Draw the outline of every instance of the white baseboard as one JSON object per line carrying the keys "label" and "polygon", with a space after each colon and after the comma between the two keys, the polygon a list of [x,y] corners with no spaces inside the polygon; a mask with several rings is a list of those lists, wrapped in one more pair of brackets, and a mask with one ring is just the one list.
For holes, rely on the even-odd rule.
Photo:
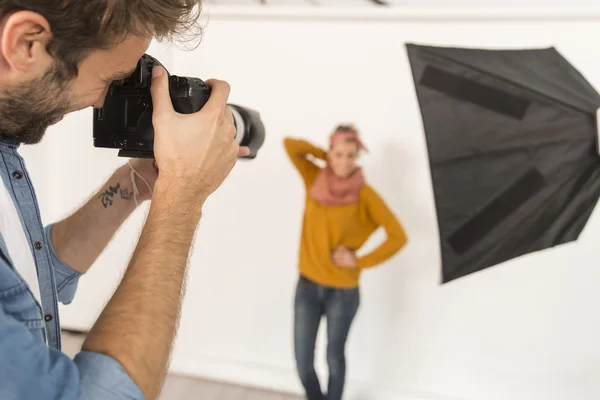
{"label": "white baseboard", "polygon": [[[174,354],[170,369],[171,373],[230,383],[253,388],[286,393],[302,396],[304,394],[295,370],[273,367],[262,365],[248,364],[227,360],[188,354]],[[360,381],[355,379],[347,379],[345,399],[350,400],[466,400],[426,393],[422,393],[406,390],[378,387],[374,384]]]}

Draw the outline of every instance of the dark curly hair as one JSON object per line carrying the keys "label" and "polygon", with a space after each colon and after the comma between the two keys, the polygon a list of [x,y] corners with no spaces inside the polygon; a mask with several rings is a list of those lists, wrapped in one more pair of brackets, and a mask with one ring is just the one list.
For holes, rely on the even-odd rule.
{"label": "dark curly hair", "polygon": [[108,48],[122,41],[129,34],[145,37],[154,37],[160,40],[167,39],[195,39],[201,37],[202,28],[198,21],[201,11],[201,0],[0,0],[0,20],[15,12],[26,10],[35,12],[45,17],[52,29],[53,38],[48,47],[48,51],[57,61],[57,66],[64,78],[72,78],[78,75],[78,65],[92,50]]}

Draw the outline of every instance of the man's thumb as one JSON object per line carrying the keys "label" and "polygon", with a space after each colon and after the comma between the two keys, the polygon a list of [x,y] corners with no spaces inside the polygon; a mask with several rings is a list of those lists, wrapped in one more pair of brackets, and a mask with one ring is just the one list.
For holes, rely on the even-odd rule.
{"label": "man's thumb", "polygon": [[153,68],[152,72],[151,93],[154,110],[162,112],[169,110],[173,110],[173,108],[169,93],[169,83],[167,74],[163,67],[158,66]]}

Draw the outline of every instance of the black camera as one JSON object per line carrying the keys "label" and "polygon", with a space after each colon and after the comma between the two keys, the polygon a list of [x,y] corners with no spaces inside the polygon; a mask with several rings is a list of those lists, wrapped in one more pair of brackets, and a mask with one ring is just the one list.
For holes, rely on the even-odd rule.
{"label": "black camera", "polygon": [[[95,147],[120,149],[118,155],[122,157],[139,158],[154,158],[154,131],[152,121],[152,100],[150,92],[153,66],[163,66],[158,60],[146,53],[140,60],[133,74],[124,79],[112,82],[108,90],[103,108],[93,110],[93,138]],[[168,72],[170,95],[175,111],[185,114],[198,112],[208,101],[211,91],[210,87],[199,78],[172,76]],[[258,112],[238,105],[228,104],[229,109],[233,115],[237,132],[236,139],[240,145],[249,147],[251,153],[244,158],[254,159],[265,140],[265,129]]]}

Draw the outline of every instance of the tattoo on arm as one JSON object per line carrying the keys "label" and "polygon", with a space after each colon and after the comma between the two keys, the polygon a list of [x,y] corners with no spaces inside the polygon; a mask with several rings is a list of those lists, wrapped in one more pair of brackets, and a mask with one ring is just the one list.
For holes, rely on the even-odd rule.
{"label": "tattoo on arm", "polygon": [[120,192],[121,198],[125,200],[130,200],[132,197],[133,199],[133,192],[131,192],[127,189],[121,189]]}
{"label": "tattoo on arm", "polygon": [[101,199],[102,204],[104,208],[108,208],[113,205],[114,199],[115,199],[115,195],[120,194],[120,197],[125,200],[129,200],[133,198],[133,193],[127,189],[121,189],[119,183],[115,186],[110,186],[107,190],[100,194],[99,198]]}

